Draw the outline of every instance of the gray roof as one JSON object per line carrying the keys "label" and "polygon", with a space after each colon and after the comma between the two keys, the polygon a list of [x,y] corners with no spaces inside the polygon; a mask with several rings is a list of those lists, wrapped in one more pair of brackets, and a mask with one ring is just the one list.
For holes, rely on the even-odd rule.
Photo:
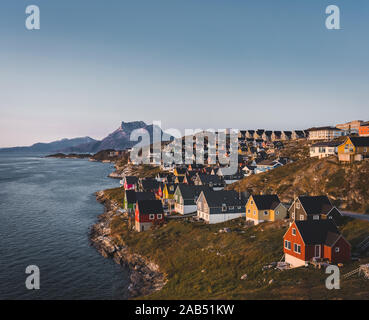
{"label": "gray roof", "polygon": [[205,198],[207,202],[209,207],[221,207],[224,203],[228,206],[245,206],[246,202],[246,200],[243,196],[239,194],[234,190],[228,190],[214,191],[208,190],[203,192]]}
{"label": "gray roof", "polygon": [[327,214],[333,207],[330,201],[327,196],[299,196],[298,198],[306,213],[306,214],[311,215],[323,214]]}
{"label": "gray roof", "polygon": [[183,199],[193,199],[199,196],[201,192],[206,190],[210,190],[211,189],[207,186],[203,186],[182,184],[178,184],[177,189],[178,187]]}
{"label": "gray roof", "polygon": [[355,147],[369,147],[369,137],[350,137],[350,139]]}
{"label": "gray roof", "polygon": [[254,195],[252,196],[256,206],[257,206],[258,210],[273,210],[281,203],[279,198],[278,195],[274,194],[270,195]]}
{"label": "gray roof", "polygon": [[302,237],[305,244],[308,245],[321,244],[325,244],[331,247],[336,241],[340,235],[340,234],[335,224],[332,220],[305,220],[303,221],[294,221]]}

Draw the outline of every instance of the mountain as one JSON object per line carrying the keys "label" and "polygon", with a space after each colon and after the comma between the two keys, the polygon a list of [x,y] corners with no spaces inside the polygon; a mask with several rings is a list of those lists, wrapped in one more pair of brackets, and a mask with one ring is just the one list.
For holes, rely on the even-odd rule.
{"label": "mountain", "polygon": [[[59,152],[66,153],[95,153],[104,150],[112,149],[121,150],[127,149],[132,147],[139,142],[135,141],[130,141],[131,134],[134,130],[139,129],[147,130],[150,135],[150,144],[152,141],[154,126],[152,125],[148,125],[142,121],[125,122],[123,121],[119,128],[100,141],[87,137],[71,139],[64,139],[48,143],[37,143],[29,147],[20,147],[0,149],[0,152],[10,152],[8,151],[17,152],[23,151],[32,152],[42,152],[55,153]],[[158,127],[156,127],[160,132],[162,135],[162,130]]]}
{"label": "mountain", "polygon": [[[152,142],[152,139],[154,127],[153,125],[148,125],[142,121],[124,122],[123,120],[119,128],[100,141],[96,141],[85,143],[67,148],[61,151],[64,152],[85,152],[93,152],[95,153],[104,150],[111,149],[122,150],[130,148],[137,144],[137,141],[130,141],[130,136],[133,131],[137,129],[144,129],[148,131]],[[159,129],[162,135],[161,128],[157,127],[158,131]]]}
{"label": "mountain", "polygon": [[0,148],[0,152],[58,152],[64,149],[73,147],[78,145],[85,144],[92,144],[98,141],[88,137],[81,137],[77,138],[69,139],[64,139],[47,143],[37,143],[30,146],[26,146],[10,148]]}

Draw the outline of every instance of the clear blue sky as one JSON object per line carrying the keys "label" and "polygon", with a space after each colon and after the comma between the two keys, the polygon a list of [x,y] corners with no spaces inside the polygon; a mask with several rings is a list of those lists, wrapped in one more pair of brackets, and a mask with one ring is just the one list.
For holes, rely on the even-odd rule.
{"label": "clear blue sky", "polygon": [[[148,122],[160,119],[166,128],[252,128],[289,129],[332,124],[355,119],[369,120],[368,104],[369,98],[369,1],[363,0],[177,0],[1,0],[0,8],[0,147],[31,144],[40,141],[49,141],[65,137],[87,136],[100,139],[120,125],[121,121],[142,120]],[[38,4],[41,11],[41,31],[27,31],[24,25],[26,5]],[[325,7],[331,3],[341,8],[341,30],[326,30],[325,25]]]}

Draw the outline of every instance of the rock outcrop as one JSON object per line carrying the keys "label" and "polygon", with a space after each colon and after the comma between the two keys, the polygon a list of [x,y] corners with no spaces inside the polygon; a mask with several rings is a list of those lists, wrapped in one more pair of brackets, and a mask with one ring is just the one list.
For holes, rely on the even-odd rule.
{"label": "rock outcrop", "polygon": [[90,233],[90,240],[92,245],[106,258],[112,258],[116,263],[128,268],[130,272],[130,284],[128,288],[130,297],[136,297],[150,294],[154,291],[159,290],[166,284],[166,278],[160,271],[159,266],[145,257],[142,256],[131,251],[127,245],[117,244],[111,236],[110,223],[113,217],[120,214],[117,205],[106,199],[103,191],[96,193],[97,200],[105,204],[105,212],[98,217],[98,222],[92,226]]}

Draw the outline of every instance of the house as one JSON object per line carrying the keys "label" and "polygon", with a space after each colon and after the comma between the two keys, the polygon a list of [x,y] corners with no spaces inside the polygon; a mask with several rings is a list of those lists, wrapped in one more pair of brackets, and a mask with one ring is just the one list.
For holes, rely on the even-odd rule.
{"label": "house", "polygon": [[305,132],[302,130],[296,130],[292,132],[292,134],[291,138],[294,140],[306,138]]}
{"label": "house", "polygon": [[348,162],[361,161],[369,157],[369,137],[347,137],[344,143],[338,146],[337,150],[338,154],[338,160],[344,162]]}
{"label": "house", "polygon": [[353,120],[355,121],[346,122],[348,123],[338,124],[337,123],[336,128],[340,129],[346,133],[346,135],[354,134],[358,134],[360,129],[360,126],[362,126],[364,122],[363,120]]}
{"label": "house", "polygon": [[251,175],[255,173],[256,166],[250,165],[245,165],[242,170],[244,172],[244,176],[246,176],[246,177]]}
{"label": "house", "polygon": [[221,177],[222,177],[225,183],[227,184],[231,184],[240,180],[243,179],[244,175],[242,171],[243,170],[238,169],[237,172],[231,175],[225,175],[224,172],[225,171],[224,168],[219,168],[216,174]]}
{"label": "house", "polygon": [[275,221],[285,219],[287,215],[287,209],[281,202],[277,194],[270,194],[268,195],[251,195],[248,200],[246,204],[246,220],[252,222],[256,225],[262,222],[267,221]]}
{"label": "house", "polygon": [[296,197],[288,211],[290,219],[298,221],[327,219],[328,220],[332,219],[339,226],[342,222],[343,217],[339,210],[331,203],[327,196],[322,195],[320,196],[300,196]]}
{"label": "house", "polygon": [[282,132],[280,131],[273,131],[272,135],[271,137],[272,141],[276,141],[281,140],[282,136]]}
{"label": "house", "polygon": [[283,166],[283,164],[277,160],[266,159],[261,161],[256,164],[256,168],[254,169],[254,173],[257,174],[271,170],[272,170],[280,166]]}
{"label": "house", "polygon": [[246,138],[251,139],[253,139],[255,134],[255,130],[247,130],[246,134]]}
{"label": "house", "polygon": [[262,139],[265,141],[272,141],[272,135],[273,131],[264,131],[264,133],[262,135]]}
{"label": "house", "polygon": [[186,175],[185,176],[184,181],[182,181],[182,183],[186,183],[192,185],[193,185],[198,173],[197,171],[187,171]]}
{"label": "house", "polygon": [[201,171],[204,167],[203,165],[199,164],[189,164],[187,168],[187,174],[190,171],[197,171],[195,172]]}
{"label": "house", "polygon": [[185,176],[187,170],[186,168],[176,167],[173,172],[176,177],[181,176]]}
{"label": "house", "polygon": [[198,218],[202,219],[206,222],[210,224],[219,223],[234,219],[241,217],[245,215],[244,211],[245,201],[244,195],[240,194],[233,190],[224,190],[218,191],[206,190],[202,191],[197,201],[197,214]]}
{"label": "house", "polygon": [[155,200],[155,194],[152,192],[137,192],[133,190],[126,190],[123,202],[123,208],[129,213],[131,213],[135,211],[136,202],[139,200]]}
{"label": "house", "polygon": [[164,186],[165,184],[163,182],[159,182],[158,185],[158,187],[154,193],[155,193],[155,195],[156,199],[161,200],[162,200],[163,196],[163,192]]}
{"label": "house", "polygon": [[136,190],[137,188],[138,178],[134,176],[125,176],[123,180],[123,186],[125,190]]}
{"label": "house", "polygon": [[[177,184],[188,184],[187,181],[186,176],[176,176],[174,180],[174,183]],[[186,178],[186,182],[185,180]]]}
{"label": "house", "polygon": [[259,129],[255,131],[254,135],[254,139],[257,139],[255,140],[259,139],[263,141],[263,135],[265,130],[263,129]]}
{"label": "house", "polygon": [[144,178],[139,180],[139,187],[140,191],[147,192],[152,192],[156,193],[159,188],[159,183],[157,180],[149,178]]}
{"label": "house", "polygon": [[323,127],[317,127],[311,128],[307,130],[309,133],[309,140],[332,140],[339,137],[343,135],[343,131],[342,130],[335,127],[327,126]]}
{"label": "house", "polygon": [[170,181],[172,179],[171,175],[172,177],[171,173],[167,172],[160,172],[156,175],[155,179],[159,182],[165,182],[165,183]]}
{"label": "house", "polygon": [[310,220],[308,221],[293,221],[285,234],[283,238],[283,244],[285,257],[285,261],[293,267],[303,266],[310,261],[314,259],[325,260],[335,264],[349,261],[351,257],[351,245],[339,232],[334,222],[330,220]]}
{"label": "house", "polygon": [[135,217],[135,227],[136,231],[140,232],[148,230],[154,225],[158,225],[164,222],[164,213],[162,204],[160,200],[140,200],[136,202]]}
{"label": "house", "polygon": [[342,142],[333,141],[329,141],[327,142],[320,142],[313,144],[310,148],[310,157],[318,157],[319,159],[328,157],[332,155],[336,155],[337,153],[338,147],[341,143]]}
{"label": "house", "polygon": [[176,189],[174,195],[174,199],[175,211],[181,214],[193,213],[197,211],[197,207],[196,202],[201,192],[205,190],[210,190],[209,186],[195,186],[183,184],[179,184]]}
{"label": "house", "polygon": [[283,140],[291,140],[292,138],[292,132],[290,131],[282,131],[281,138]]}
{"label": "house", "polygon": [[369,135],[369,122],[365,122],[361,124],[359,128],[359,136],[364,137],[368,137]]}
{"label": "house", "polygon": [[217,175],[197,174],[195,181],[194,179],[194,184],[197,185],[208,186],[214,190],[216,190],[215,191],[224,189],[225,183],[222,177]]}
{"label": "house", "polygon": [[177,184],[171,183],[166,183],[165,185],[164,183],[162,202],[164,207],[168,207],[168,212],[170,213],[172,212],[172,208],[174,208],[174,193],[177,186]]}

